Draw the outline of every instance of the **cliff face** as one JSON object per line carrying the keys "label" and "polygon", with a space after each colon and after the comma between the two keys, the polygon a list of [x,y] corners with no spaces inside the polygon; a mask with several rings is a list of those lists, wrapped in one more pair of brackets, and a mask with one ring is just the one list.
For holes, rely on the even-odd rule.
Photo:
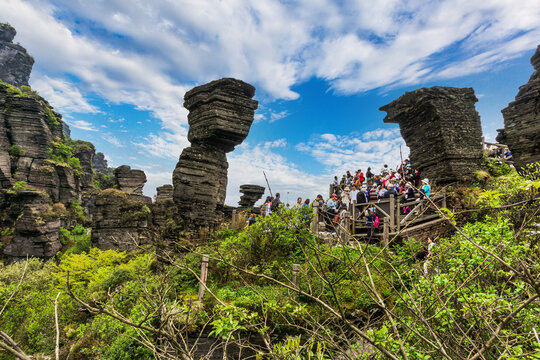
{"label": "cliff face", "polygon": [[476,170],[481,168],[482,151],[481,144],[482,133],[480,119],[474,104],[478,101],[472,88],[431,87],[419,89],[412,92],[407,92],[399,98],[391,103],[379,109],[388,113],[383,122],[392,123],[398,123],[403,137],[410,150],[410,160],[414,167],[420,169],[423,176],[440,183],[446,183],[470,179]]}
{"label": "cliff face", "polygon": [[534,67],[534,71],[527,84],[521,86],[514,102],[511,102],[502,112],[504,119],[504,129],[498,137],[498,141],[508,145],[514,158],[517,167],[522,167],[529,163],[536,162],[540,162],[540,44],[535,53],[531,59],[531,63]]}
{"label": "cliff face", "polygon": [[0,80],[1,80],[8,84],[18,87],[28,84],[29,79],[34,62],[34,60],[26,51],[26,49],[19,45],[12,42],[16,34],[16,30],[9,25],[0,23]]}
{"label": "cliff face", "polygon": [[180,217],[185,221],[186,225],[192,228],[209,228],[215,226],[222,217],[222,210],[226,193],[228,164],[226,154],[231,151],[246,138],[254,118],[254,112],[259,104],[253,98],[255,91],[254,87],[240,80],[229,78],[223,78],[195,88],[186,93],[184,99],[184,105],[189,111],[188,120],[190,127],[188,136],[191,146],[183,150],[173,175],[174,191],[173,195]]}

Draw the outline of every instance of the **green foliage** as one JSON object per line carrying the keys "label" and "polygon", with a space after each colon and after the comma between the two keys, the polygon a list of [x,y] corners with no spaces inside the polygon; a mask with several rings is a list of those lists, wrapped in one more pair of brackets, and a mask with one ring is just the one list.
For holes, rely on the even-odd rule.
{"label": "green foliage", "polygon": [[54,129],[59,126],[60,126],[60,122],[59,122],[51,108],[45,104],[44,109],[45,114],[46,118],[45,119],[47,124],[50,129]]}
{"label": "green foliage", "polygon": [[93,176],[93,180],[94,186],[97,190],[103,190],[113,188],[115,184],[115,179],[114,174],[106,174],[99,172],[94,172]]}
{"label": "green foliage", "polygon": [[318,360],[333,359],[327,352],[324,343],[316,341],[313,338],[309,339],[303,343],[300,336],[287,336],[286,339],[273,345],[274,357],[275,359],[286,360]]}
{"label": "green foliage", "polygon": [[487,158],[489,159],[485,159],[485,163],[490,175],[494,177],[496,177],[510,174],[512,171],[508,164],[504,162],[500,162],[500,160],[499,159],[491,158]]}
{"label": "green foliage", "polygon": [[53,141],[52,146],[48,151],[49,160],[56,164],[67,166],[73,170],[76,175],[82,175],[82,167],[80,163],[79,159],[73,156],[73,149],[67,144],[63,142],[59,141]]}
{"label": "green foliage", "polygon": [[142,346],[139,342],[134,339],[135,334],[133,334],[132,337],[122,336],[117,336],[114,340],[110,347],[107,349],[103,355],[103,360],[130,360],[135,359],[146,360],[150,360],[154,359],[153,353],[148,349]]}
{"label": "green foliage", "polygon": [[12,145],[9,150],[9,155],[13,157],[19,157],[24,155],[25,154],[25,150],[19,145]]}
{"label": "green foliage", "polygon": [[81,140],[76,140],[68,139],[64,142],[71,147],[73,154],[78,154],[84,152],[88,153],[92,153],[95,152],[95,148],[93,144],[90,142],[85,141]]}

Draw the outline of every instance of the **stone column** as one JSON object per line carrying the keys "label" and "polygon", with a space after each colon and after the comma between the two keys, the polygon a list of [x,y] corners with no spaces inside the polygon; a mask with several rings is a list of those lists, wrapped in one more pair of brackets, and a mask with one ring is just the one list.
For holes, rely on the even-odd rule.
{"label": "stone column", "polygon": [[516,167],[520,168],[529,163],[540,162],[540,44],[535,53],[531,59],[531,63],[534,67],[534,71],[528,83],[520,87],[519,91],[514,102],[511,102],[502,112],[504,119],[504,130],[499,130],[500,133],[496,140],[507,145],[511,151],[514,158]]}
{"label": "stone column", "polygon": [[195,88],[186,93],[184,99],[184,107],[189,110],[188,121],[190,128],[187,136],[192,145],[183,150],[173,175],[174,192],[173,197],[178,209],[178,213],[189,229],[210,228],[216,225],[222,216],[222,209],[226,193],[228,163],[225,153],[230,152],[246,138],[254,118],[254,112],[259,104],[253,98],[256,88],[242,81],[230,78],[223,78]]}

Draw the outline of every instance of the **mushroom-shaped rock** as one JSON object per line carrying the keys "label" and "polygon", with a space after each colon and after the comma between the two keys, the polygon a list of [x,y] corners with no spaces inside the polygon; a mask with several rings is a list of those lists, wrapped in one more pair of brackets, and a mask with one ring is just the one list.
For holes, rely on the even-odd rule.
{"label": "mushroom-shaped rock", "polygon": [[482,133],[480,119],[474,104],[478,101],[472,88],[433,87],[419,89],[411,92],[407,92],[396,100],[379,109],[388,113],[383,122],[390,123],[399,123],[401,134],[410,150],[410,159],[413,166],[421,170],[422,175],[440,183],[447,183],[455,181],[470,179],[474,173],[481,168],[482,149],[481,144]]}
{"label": "mushroom-shaped rock", "polygon": [[257,201],[261,198],[265,191],[265,187],[257,185],[247,184],[240,186],[240,192],[243,194],[240,199],[239,203],[240,207],[246,208],[250,208],[254,206]]}

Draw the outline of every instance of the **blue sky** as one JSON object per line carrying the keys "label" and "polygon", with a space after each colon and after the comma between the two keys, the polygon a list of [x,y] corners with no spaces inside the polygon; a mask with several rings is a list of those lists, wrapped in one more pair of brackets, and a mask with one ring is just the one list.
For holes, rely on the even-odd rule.
{"label": "blue sky", "polygon": [[410,90],[437,85],[474,88],[479,100],[477,104],[486,138],[493,139],[503,124],[501,110],[515,97],[519,86],[527,82],[533,70],[529,60],[540,41],[540,0],[499,0],[447,0],[443,1],[401,0],[356,1],[310,0],[287,1],[269,0],[192,0],[188,1],[80,0],[0,0],[0,21],[12,24],[18,31],[15,41],[20,42],[36,60],[30,82],[64,117],[72,129],[72,137],[94,142],[98,151],[105,153],[113,166],[125,164],[145,170],[148,180],[144,192],[152,196],[156,186],[171,182],[171,175],[182,149],[187,146],[187,111],[181,106],[184,93],[193,87],[221,77],[236,77],[254,85],[259,106],[254,124],[246,141],[229,154],[229,183],[226,204],[235,205],[239,198],[238,186],[245,183],[265,184],[263,170],[267,173],[274,192],[279,191],[290,201],[298,196],[313,198],[318,193],[326,194],[331,178],[346,171],[369,166],[380,168],[384,163],[397,164],[400,145],[405,146],[396,125],[382,123],[385,114],[377,109]]}

